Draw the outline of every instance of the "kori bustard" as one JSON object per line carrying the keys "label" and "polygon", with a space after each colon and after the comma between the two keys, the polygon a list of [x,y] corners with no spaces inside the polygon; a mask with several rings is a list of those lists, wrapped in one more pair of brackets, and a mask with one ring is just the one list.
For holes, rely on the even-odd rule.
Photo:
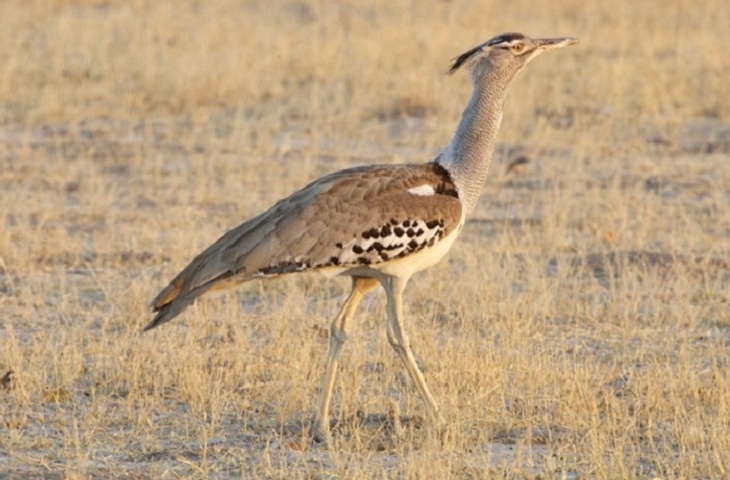
{"label": "kori bustard", "polygon": [[413,274],[437,263],[449,250],[478,201],[489,167],[501,118],[507,88],[517,73],[542,52],[575,44],[578,40],[571,38],[533,39],[518,33],[507,33],[495,37],[457,57],[448,72],[467,70],[473,84],[473,93],[451,140],[444,150],[428,163],[368,166],[347,169],[325,176],[273,205],[270,209],[229,231],[196,257],[152,300],[152,308],[157,314],[144,330],[150,330],[172,319],[203,293],[260,278],[270,278],[297,272],[318,271],[328,277],[346,275],[352,277],[352,290],[331,325],[328,356],[313,428],[316,439],[329,435],[329,408],[340,350],[346,338],[347,327],[364,295],[380,284],[387,294],[387,339],[399,356],[435,422],[442,424],[443,420],[410,348],[402,307],[402,295],[408,281]]}

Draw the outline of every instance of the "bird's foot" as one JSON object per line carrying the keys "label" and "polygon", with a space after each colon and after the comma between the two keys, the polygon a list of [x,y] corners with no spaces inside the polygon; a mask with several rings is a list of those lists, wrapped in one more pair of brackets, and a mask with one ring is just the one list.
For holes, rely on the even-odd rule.
{"label": "bird's foot", "polygon": [[332,422],[326,422],[317,415],[315,415],[312,420],[311,425],[309,432],[311,438],[314,442],[319,444],[324,443],[328,443],[331,439],[331,432]]}

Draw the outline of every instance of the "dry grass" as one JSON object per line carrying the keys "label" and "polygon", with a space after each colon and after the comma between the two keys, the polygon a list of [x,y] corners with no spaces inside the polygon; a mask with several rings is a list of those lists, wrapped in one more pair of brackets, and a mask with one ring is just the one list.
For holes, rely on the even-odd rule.
{"label": "dry grass", "polygon": [[[79,0],[6,0],[0,3],[0,372],[15,371],[0,384],[0,478],[78,478],[727,478],[730,473],[730,208],[730,104],[727,93],[730,57],[723,52],[730,11],[725,0],[658,2],[535,1],[353,2],[206,2]],[[516,80],[506,107],[499,151],[482,202],[447,261],[413,279],[406,299],[414,346],[449,425],[442,439],[408,421],[398,429],[377,416],[414,420],[425,411],[384,338],[383,295],[367,298],[346,347],[333,410],[343,424],[329,448],[305,440],[326,350],[325,330],[348,284],[305,276],[249,285],[202,301],[174,323],[143,336],[139,328],[149,320],[147,302],[192,256],[222,233],[318,175],[354,164],[425,161],[447,142],[470,90],[466,79],[441,76],[452,56],[504,30],[580,37],[581,45],[541,57]],[[522,155],[529,162],[508,172],[508,165]]]}

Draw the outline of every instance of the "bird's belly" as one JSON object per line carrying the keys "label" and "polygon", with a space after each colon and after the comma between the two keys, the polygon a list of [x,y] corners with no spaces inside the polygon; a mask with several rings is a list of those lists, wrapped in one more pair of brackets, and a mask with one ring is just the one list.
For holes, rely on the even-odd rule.
{"label": "bird's belly", "polygon": [[461,225],[453,230],[450,234],[432,246],[419,251],[405,257],[396,259],[373,266],[373,268],[378,270],[386,275],[408,279],[413,274],[428,268],[436,264],[443,258],[453,245],[461,230]]}

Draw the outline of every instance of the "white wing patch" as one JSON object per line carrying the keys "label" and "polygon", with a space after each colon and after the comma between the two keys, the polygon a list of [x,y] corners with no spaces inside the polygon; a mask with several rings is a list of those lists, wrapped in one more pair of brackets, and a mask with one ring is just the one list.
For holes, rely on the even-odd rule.
{"label": "white wing patch", "polygon": [[415,195],[422,196],[431,196],[435,194],[435,191],[432,185],[428,184],[424,184],[410,189],[409,188],[408,193]]}

